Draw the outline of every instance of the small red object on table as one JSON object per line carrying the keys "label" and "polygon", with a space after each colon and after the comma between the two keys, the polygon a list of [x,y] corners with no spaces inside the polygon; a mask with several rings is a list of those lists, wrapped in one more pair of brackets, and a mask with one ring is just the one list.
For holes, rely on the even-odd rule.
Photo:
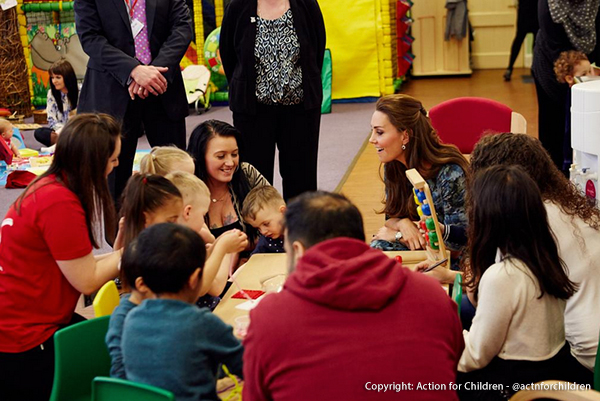
{"label": "small red object on table", "polygon": [[245,294],[252,299],[256,299],[263,295],[266,292],[259,290],[243,290],[243,294],[242,291],[239,291],[232,296],[232,298],[239,299],[247,299],[247,297],[243,295]]}
{"label": "small red object on table", "polygon": [[396,257],[395,255],[395,259],[398,263],[402,264],[403,260],[401,255],[397,255]]}

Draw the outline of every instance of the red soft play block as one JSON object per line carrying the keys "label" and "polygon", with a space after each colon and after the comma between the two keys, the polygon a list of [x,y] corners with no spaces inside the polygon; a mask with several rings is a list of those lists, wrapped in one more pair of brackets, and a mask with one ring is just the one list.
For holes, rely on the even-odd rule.
{"label": "red soft play block", "polygon": [[260,290],[243,290],[244,293],[240,291],[239,291],[231,297],[237,299],[247,299],[247,298],[244,294],[245,293],[246,295],[252,299],[256,299],[265,294],[265,292]]}

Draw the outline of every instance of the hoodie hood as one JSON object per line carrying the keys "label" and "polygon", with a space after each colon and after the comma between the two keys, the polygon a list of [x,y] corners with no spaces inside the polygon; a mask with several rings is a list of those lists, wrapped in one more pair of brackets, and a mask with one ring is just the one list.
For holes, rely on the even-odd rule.
{"label": "hoodie hood", "polygon": [[308,301],[339,310],[381,310],[397,297],[406,280],[407,271],[398,263],[384,254],[379,250],[371,248],[365,243],[356,239],[344,238],[335,238],[318,244],[308,249],[304,255],[298,262],[295,270],[288,278],[284,288],[294,294]]}

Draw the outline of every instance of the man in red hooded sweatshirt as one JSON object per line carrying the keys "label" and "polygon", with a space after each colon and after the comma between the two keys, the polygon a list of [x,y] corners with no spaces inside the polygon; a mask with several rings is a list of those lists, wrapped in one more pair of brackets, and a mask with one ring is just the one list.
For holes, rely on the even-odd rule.
{"label": "man in red hooded sweatshirt", "polygon": [[380,251],[369,247],[365,242],[363,223],[359,210],[343,195],[323,192],[312,192],[301,195],[289,205],[285,215],[286,221],[285,245],[290,273],[284,288],[280,293],[269,295],[250,313],[251,323],[245,340],[243,401],[270,400],[284,401],[293,400],[311,401],[328,400],[456,400],[456,368],[464,347],[457,307],[434,279],[402,267]]}

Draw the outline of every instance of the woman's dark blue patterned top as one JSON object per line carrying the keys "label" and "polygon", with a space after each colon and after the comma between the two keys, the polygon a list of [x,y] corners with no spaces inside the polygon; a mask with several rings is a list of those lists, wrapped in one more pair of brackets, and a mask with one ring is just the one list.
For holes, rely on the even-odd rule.
{"label": "woman's dark blue patterned top", "polygon": [[[440,168],[440,170],[436,178],[427,181],[431,191],[436,212],[439,222],[445,225],[444,242],[447,247],[451,250],[457,251],[462,249],[467,240],[466,236],[467,218],[465,207],[466,178],[465,173],[461,167],[455,164],[447,164]],[[375,240],[371,242],[371,247],[381,249],[386,251],[407,249],[403,244],[395,242],[390,242],[383,240]]]}

